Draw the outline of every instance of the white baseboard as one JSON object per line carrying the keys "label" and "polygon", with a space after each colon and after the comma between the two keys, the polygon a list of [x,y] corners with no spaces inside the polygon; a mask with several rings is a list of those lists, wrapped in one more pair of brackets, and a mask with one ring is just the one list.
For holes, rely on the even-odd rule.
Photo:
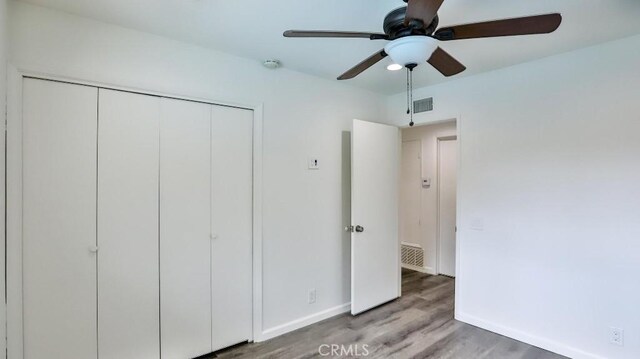
{"label": "white baseboard", "polygon": [[431,267],[420,267],[407,264],[402,264],[402,268],[408,269],[424,273],[432,275],[436,275],[436,271]]}
{"label": "white baseboard", "polygon": [[462,322],[505,336],[552,352],[575,359],[607,359],[552,340],[547,338],[540,337],[511,328],[498,324],[470,315],[463,313],[456,313],[455,319]]}
{"label": "white baseboard", "polygon": [[349,311],[351,310],[351,303],[346,303],[341,305],[301,318],[263,331],[261,337],[256,340],[256,342],[265,341],[287,333],[307,326]]}

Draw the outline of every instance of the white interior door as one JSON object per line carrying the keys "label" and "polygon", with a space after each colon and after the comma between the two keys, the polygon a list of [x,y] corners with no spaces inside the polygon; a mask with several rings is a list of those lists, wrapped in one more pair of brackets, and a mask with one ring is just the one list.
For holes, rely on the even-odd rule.
{"label": "white interior door", "polygon": [[158,192],[159,188],[159,132],[160,98],[110,90],[99,89],[99,94],[98,175],[98,338],[100,359],[156,359],[160,357],[159,296]]}
{"label": "white interior door", "polygon": [[421,168],[421,141],[408,141],[402,143],[400,194],[400,240],[407,243],[416,244],[422,246],[420,237],[421,235],[421,222],[420,224],[421,212],[422,177]]}
{"label": "white interior door", "polygon": [[212,309],[212,352],[223,348],[249,340],[252,336],[252,167],[253,111],[212,105],[211,134],[211,157],[212,161],[211,170],[211,214],[212,232],[211,263],[212,283],[211,287]]}
{"label": "white interior door", "polygon": [[97,322],[96,233],[97,129],[97,88],[31,79],[25,79],[23,91],[23,236],[23,323],[24,359],[50,358],[55,359],[82,358],[97,358]]}
{"label": "white interior door", "polygon": [[352,223],[354,230],[352,237],[351,259],[352,263],[351,300],[351,311],[354,315],[399,297],[400,293],[400,275],[398,225],[399,162],[400,156],[399,131],[396,127],[354,120],[352,132]]}
{"label": "white interior door", "polygon": [[211,105],[163,98],[161,105],[160,172],[160,228],[161,350],[163,359],[181,359],[197,357],[210,352],[212,347],[211,308],[211,200],[210,187],[211,143],[210,139]]}
{"label": "white interior door", "polygon": [[438,268],[439,274],[455,277],[456,257],[456,199],[457,177],[457,140],[439,140],[438,143],[438,190],[439,200],[438,211],[439,225],[438,241],[439,255]]}

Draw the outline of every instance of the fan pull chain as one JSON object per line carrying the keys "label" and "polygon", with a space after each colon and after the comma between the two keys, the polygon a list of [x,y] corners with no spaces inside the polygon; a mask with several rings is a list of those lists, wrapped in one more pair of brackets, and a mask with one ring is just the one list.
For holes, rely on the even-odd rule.
{"label": "fan pull chain", "polygon": [[409,95],[410,99],[409,103],[410,117],[410,127],[413,127],[414,125],[413,117],[414,113],[413,104],[413,67],[410,67],[408,72],[410,73],[410,82],[409,89],[410,87]]}
{"label": "fan pull chain", "polygon": [[408,116],[411,112],[410,101],[410,78],[409,69],[408,67],[406,72],[407,80],[407,93],[406,91],[407,97],[407,114]]}
{"label": "fan pull chain", "polygon": [[410,127],[414,127],[413,114],[414,116],[413,101],[413,69],[418,66],[415,63],[406,65],[407,70],[406,75],[407,73],[407,114],[410,115]]}

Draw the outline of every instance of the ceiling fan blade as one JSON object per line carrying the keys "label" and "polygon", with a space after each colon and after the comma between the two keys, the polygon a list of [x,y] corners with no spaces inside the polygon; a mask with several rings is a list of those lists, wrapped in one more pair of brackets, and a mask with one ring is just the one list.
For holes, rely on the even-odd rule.
{"label": "ceiling fan blade", "polygon": [[428,27],[432,22],[441,6],[445,0],[409,0],[405,20],[405,25],[409,25],[412,20],[420,20],[424,25],[424,27]]}
{"label": "ceiling fan blade", "polygon": [[466,67],[458,61],[445,51],[441,48],[439,46],[428,61],[432,66],[445,76],[448,77],[458,74],[466,70]]}
{"label": "ceiling fan blade", "polygon": [[283,33],[283,37],[296,38],[364,38],[373,40],[380,39],[388,39],[388,35],[380,33],[356,32],[332,31],[317,31],[295,30],[288,30]]}
{"label": "ceiling fan blade", "polygon": [[443,28],[436,31],[434,37],[442,41],[479,38],[541,34],[554,32],[560,25],[562,21],[562,14],[555,13],[551,14],[534,16],[501,20],[461,25]]}
{"label": "ceiling fan blade", "polygon": [[344,80],[351,79],[355,77],[388,56],[384,50],[379,51],[381,52],[376,53],[363,61],[340,76],[337,80]]}

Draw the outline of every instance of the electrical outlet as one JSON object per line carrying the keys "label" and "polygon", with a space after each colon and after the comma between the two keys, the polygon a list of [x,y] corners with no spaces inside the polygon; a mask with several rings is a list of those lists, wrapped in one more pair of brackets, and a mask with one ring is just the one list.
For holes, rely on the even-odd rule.
{"label": "electrical outlet", "polygon": [[316,302],[316,298],[317,292],[316,294],[316,289],[310,289],[308,295],[308,303],[311,304],[315,303]]}
{"label": "electrical outlet", "polygon": [[624,346],[624,330],[620,328],[612,327],[610,327],[610,343],[616,345],[620,346]]}

